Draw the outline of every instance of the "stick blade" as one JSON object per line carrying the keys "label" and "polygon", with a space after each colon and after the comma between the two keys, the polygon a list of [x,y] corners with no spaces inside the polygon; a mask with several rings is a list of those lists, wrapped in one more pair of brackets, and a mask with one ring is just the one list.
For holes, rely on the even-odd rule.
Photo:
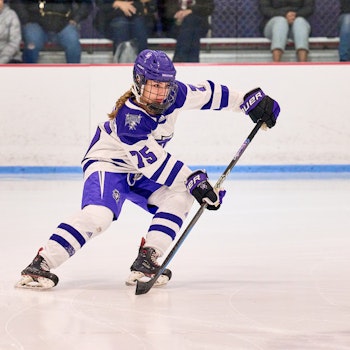
{"label": "stick blade", "polygon": [[153,282],[152,278],[150,281],[146,282],[145,282],[138,280],[136,286],[135,294],[138,295],[146,294],[152,287],[154,283]]}

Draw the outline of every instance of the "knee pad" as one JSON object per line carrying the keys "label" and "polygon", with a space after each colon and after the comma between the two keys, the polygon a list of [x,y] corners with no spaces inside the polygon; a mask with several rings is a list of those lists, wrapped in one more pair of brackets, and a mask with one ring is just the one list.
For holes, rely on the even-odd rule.
{"label": "knee pad", "polygon": [[178,192],[170,189],[164,186],[157,190],[149,199],[149,203],[158,206],[158,211],[162,211],[172,213],[178,216],[182,219],[186,218],[187,215],[193,204],[194,200],[193,196],[186,191]]}
{"label": "knee pad", "polygon": [[93,237],[101,233],[107,229],[113,220],[113,213],[107,208],[100,206],[91,205],[84,208],[69,219],[59,225],[46,244],[40,254],[45,258],[51,268],[55,268],[61,264],[74,254]]}
{"label": "knee pad", "polygon": [[71,218],[68,223],[76,229],[83,234],[86,233],[90,239],[91,238],[105,231],[109,227],[113,220],[113,214],[111,210],[107,208],[102,206],[92,205],[88,205],[82,209],[79,213]]}

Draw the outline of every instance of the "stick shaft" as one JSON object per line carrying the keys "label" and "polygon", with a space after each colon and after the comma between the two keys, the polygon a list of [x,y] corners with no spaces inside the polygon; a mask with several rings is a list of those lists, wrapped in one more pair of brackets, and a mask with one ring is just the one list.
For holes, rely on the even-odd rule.
{"label": "stick shaft", "polygon": [[260,119],[258,122],[250,133],[237,152],[229,164],[220,177],[215,185],[216,188],[220,188],[223,183],[232,170],[254,137],[260,128],[263,124],[263,123]]}

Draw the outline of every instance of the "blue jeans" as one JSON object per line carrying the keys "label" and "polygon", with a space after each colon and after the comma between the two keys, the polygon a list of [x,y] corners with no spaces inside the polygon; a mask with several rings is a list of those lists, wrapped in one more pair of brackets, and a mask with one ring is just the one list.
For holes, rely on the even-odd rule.
{"label": "blue jeans", "polygon": [[271,51],[278,49],[284,51],[287,43],[288,39],[292,39],[294,41],[295,49],[298,50],[303,49],[309,51],[309,36],[311,31],[311,27],[309,23],[305,18],[301,17],[297,17],[292,25],[289,25],[285,17],[281,16],[277,16],[270,19],[265,26],[264,31],[264,36],[271,40]]}
{"label": "blue jeans", "polygon": [[143,16],[133,16],[129,17],[119,16],[112,19],[110,23],[109,30],[109,36],[113,42],[113,52],[115,53],[117,46],[121,43],[126,41],[135,40],[136,45],[139,53],[140,52],[147,48],[148,29],[145,17]]}
{"label": "blue jeans", "polygon": [[346,14],[342,14],[339,18],[339,30],[340,28],[339,37],[339,49],[338,47],[340,61],[350,61],[350,13]]}
{"label": "blue jeans", "polygon": [[200,62],[199,54],[200,56],[200,38],[205,37],[209,29],[208,22],[207,18],[198,16],[197,15],[189,14],[184,19],[181,25],[177,29],[175,35],[177,41],[176,44],[173,61],[176,62]]}
{"label": "blue jeans", "polygon": [[46,42],[51,42],[59,44],[64,49],[67,63],[80,63],[81,59],[81,47],[79,39],[80,38],[78,30],[76,26],[69,24],[58,33],[48,32],[44,31],[42,27],[37,23],[27,23],[23,28],[23,37],[24,41],[23,58],[23,63],[37,63],[39,58],[39,54]]}

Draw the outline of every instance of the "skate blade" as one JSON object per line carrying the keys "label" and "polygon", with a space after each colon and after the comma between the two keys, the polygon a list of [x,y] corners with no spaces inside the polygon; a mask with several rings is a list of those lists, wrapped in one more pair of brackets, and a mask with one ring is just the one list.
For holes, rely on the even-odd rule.
{"label": "skate blade", "polygon": [[45,290],[53,288],[55,284],[54,283],[53,281],[47,278],[43,277],[37,277],[33,278],[32,276],[27,275],[23,275],[20,281],[19,281],[15,284],[15,288],[27,289],[36,290]]}
{"label": "skate blade", "polygon": [[[150,280],[151,279],[144,274],[140,272],[136,271],[132,271],[128,279],[129,280],[124,281],[127,286],[136,286],[138,280],[141,281],[146,282]],[[169,281],[170,280],[168,276],[164,275],[161,275],[157,280],[154,285],[154,287],[160,287],[166,285]]]}

